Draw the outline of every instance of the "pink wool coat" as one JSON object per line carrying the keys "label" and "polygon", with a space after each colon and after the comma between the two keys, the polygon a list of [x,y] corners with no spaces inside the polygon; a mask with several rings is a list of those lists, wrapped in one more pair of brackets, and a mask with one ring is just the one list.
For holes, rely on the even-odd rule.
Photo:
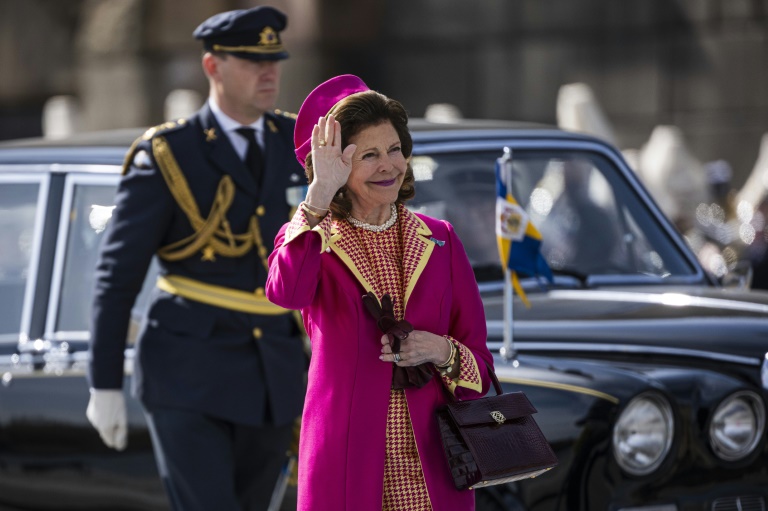
{"label": "pink wool coat", "polygon": [[[277,235],[265,293],[272,302],[288,309],[299,309],[313,345],[300,441],[298,490],[300,511],[373,511],[382,509],[387,414],[393,364],[379,360],[382,335],[360,299],[371,287],[372,274],[359,253],[357,241],[349,224],[335,224],[327,217],[311,231],[300,213]],[[416,329],[454,337],[473,353],[482,384],[453,386],[454,395],[461,399],[475,399],[486,393],[490,383],[485,363],[492,364],[492,357],[487,348],[484,312],[474,275],[460,240],[449,223],[413,213],[401,206],[406,283],[405,317]],[[448,400],[443,380],[436,374],[425,387],[404,391],[432,507],[436,511],[474,510],[474,491],[455,489],[442,447],[435,415],[436,408]]]}

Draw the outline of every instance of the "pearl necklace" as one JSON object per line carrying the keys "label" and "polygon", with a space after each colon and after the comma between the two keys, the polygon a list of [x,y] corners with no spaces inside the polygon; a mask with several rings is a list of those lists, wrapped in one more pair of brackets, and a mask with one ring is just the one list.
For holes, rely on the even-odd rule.
{"label": "pearl necklace", "polygon": [[391,205],[391,216],[384,224],[380,225],[375,225],[363,222],[349,215],[347,219],[353,226],[374,232],[381,232],[391,227],[396,222],[397,218],[397,208],[393,202]]}

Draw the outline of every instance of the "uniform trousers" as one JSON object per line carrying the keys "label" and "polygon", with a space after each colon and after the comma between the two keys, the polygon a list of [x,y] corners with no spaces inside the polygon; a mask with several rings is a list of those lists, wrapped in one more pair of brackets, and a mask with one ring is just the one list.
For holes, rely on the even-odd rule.
{"label": "uniform trousers", "polygon": [[264,425],[260,426],[243,425],[189,410],[154,406],[144,407],[160,474],[173,511],[263,511],[268,508],[275,484],[286,459],[286,454],[292,435],[292,424],[281,426]]}

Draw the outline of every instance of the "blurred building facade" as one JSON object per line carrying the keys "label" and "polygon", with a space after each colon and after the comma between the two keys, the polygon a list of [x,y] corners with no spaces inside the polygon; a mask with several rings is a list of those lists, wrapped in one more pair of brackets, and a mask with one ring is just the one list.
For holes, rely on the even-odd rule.
{"label": "blurred building facade", "polygon": [[[757,157],[762,136],[768,129],[768,0],[484,0],[478,3],[461,0],[276,0],[270,3],[290,15],[284,39],[293,57],[286,62],[280,108],[295,111],[313,86],[336,73],[356,73],[372,87],[403,101],[413,116],[422,116],[430,103],[454,104],[463,116],[537,121],[555,124],[557,95],[561,85],[576,82],[588,83],[600,102],[622,148],[642,147],[657,125],[677,125],[699,161],[723,159],[732,165],[734,186],[743,184]],[[173,90],[206,92],[206,83],[199,64],[201,47],[190,35],[199,22],[217,11],[254,6],[261,2],[241,0],[0,0],[0,140],[41,134],[44,103],[53,96],[71,96],[81,110],[77,126],[84,130],[151,125],[164,121],[165,100]]]}

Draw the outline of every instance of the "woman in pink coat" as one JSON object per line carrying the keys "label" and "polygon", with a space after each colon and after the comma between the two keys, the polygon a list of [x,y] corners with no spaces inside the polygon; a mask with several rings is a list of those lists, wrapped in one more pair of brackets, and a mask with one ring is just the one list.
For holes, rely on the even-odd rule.
{"label": "woman in pink coat", "polygon": [[[305,167],[310,183],[307,196],[290,223],[278,235],[271,258],[266,293],[271,301],[286,308],[299,309],[313,345],[300,441],[299,464],[299,509],[303,511],[372,511],[473,510],[474,492],[456,490],[442,447],[434,410],[454,396],[458,399],[480,398],[488,389],[487,365],[492,365],[492,357],[487,348],[484,312],[473,272],[461,243],[449,223],[411,212],[403,204],[414,196],[414,178],[410,163],[412,142],[407,126],[407,114],[400,103],[371,90],[356,76],[342,74],[318,86],[305,100],[298,115],[294,138],[297,157]],[[403,338],[398,348],[393,335]],[[377,324],[375,316],[389,316]],[[368,305],[362,297],[371,292]]]}

